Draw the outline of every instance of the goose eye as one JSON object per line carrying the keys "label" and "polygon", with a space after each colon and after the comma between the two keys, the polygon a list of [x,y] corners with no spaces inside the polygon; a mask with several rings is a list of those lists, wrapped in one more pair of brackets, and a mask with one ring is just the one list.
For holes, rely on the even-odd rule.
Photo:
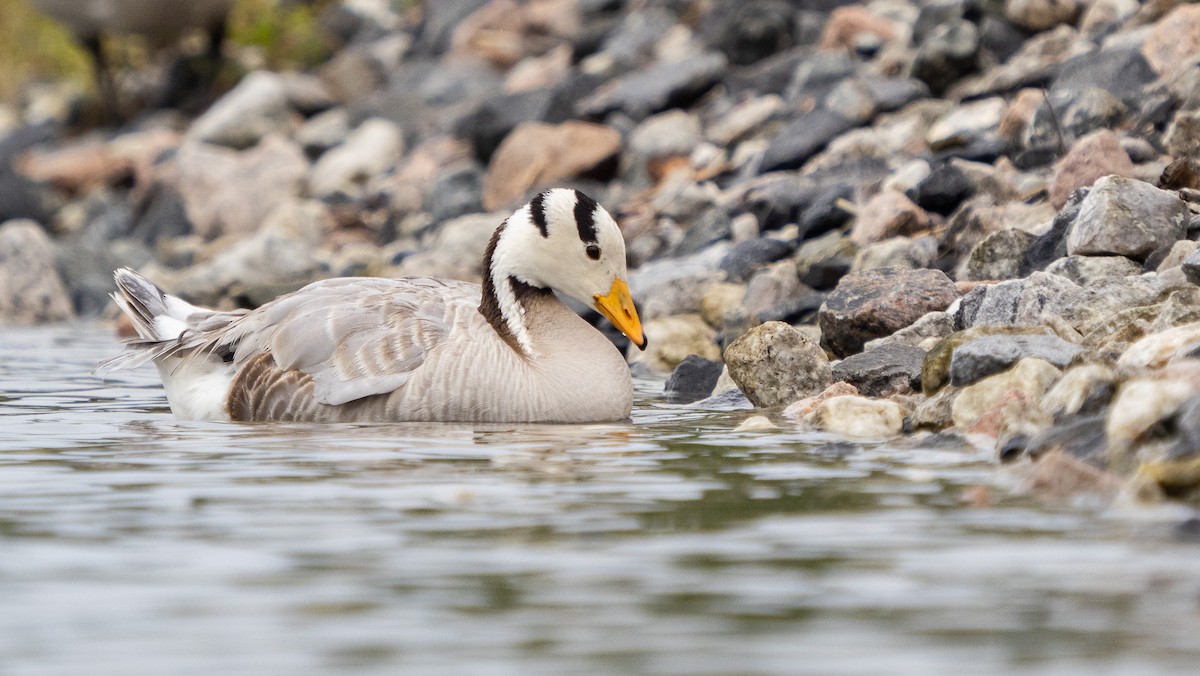
{"label": "goose eye", "polygon": [[597,260],[600,258],[601,252],[600,248],[595,243],[589,243],[586,247],[585,251],[588,257],[593,260]]}

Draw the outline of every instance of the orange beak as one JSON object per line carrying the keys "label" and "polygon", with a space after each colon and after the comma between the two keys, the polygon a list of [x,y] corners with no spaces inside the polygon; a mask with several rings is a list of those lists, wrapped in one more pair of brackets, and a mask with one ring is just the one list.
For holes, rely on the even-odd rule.
{"label": "orange beak", "polygon": [[623,279],[617,278],[613,282],[610,292],[605,297],[598,294],[594,295],[594,307],[641,350],[645,349],[647,341],[627,284]]}

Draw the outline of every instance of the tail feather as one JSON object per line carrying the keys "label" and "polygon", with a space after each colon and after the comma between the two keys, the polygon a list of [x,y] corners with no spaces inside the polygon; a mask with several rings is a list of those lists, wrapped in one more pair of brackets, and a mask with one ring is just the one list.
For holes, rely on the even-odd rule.
{"label": "tail feather", "polygon": [[115,302],[131,320],[140,338],[155,341],[164,339],[155,329],[155,318],[167,314],[167,294],[159,287],[129,268],[120,268],[113,273],[118,290],[111,295]]}

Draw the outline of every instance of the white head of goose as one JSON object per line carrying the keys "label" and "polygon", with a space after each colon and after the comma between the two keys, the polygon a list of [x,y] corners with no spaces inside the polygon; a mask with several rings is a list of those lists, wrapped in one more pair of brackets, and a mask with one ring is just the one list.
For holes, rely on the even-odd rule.
{"label": "white head of goose", "polygon": [[647,342],[627,287],[624,240],[613,218],[592,199],[573,189],[553,189],[540,194],[498,226],[485,252],[483,286],[433,278],[340,278],[316,282],[251,311],[217,312],[187,304],[128,269],[117,270],[115,301],[131,319],[139,335],[122,354],[100,365],[98,373],[152,361],[157,365],[173,412],[179,418],[249,421],[399,421],[588,422],[626,419],[631,411],[632,385],[625,359],[607,338],[559,301],[553,289],[594,307],[643,350]]}

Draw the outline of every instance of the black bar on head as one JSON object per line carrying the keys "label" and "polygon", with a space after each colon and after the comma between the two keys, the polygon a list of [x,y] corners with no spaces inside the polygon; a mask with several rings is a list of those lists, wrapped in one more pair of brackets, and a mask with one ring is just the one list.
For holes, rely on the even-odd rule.
{"label": "black bar on head", "polygon": [[576,204],[574,208],[574,215],[580,240],[584,242],[597,242],[597,237],[594,216],[598,206],[596,201],[576,189]]}
{"label": "black bar on head", "polygon": [[530,218],[537,227],[544,238],[548,237],[549,235],[544,203],[546,193],[543,192],[534,197],[529,204]]}

